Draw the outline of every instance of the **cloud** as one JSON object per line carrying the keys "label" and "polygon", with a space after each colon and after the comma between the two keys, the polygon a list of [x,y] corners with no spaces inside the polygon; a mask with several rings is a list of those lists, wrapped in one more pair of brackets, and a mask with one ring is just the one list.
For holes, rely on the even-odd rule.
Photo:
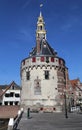
{"label": "cloud", "polygon": [[32,35],[33,35],[29,29],[28,30],[24,28],[21,28],[17,34],[16,35],[16,39],[19,41],[23,42],[27,42],[27,41],[31,42],[33,39]]}
{"label": "cloud", "polygon": [[31,0],[27,0],[29,1],[26,1],[22,7],[25,8],[31,3]]}
{"label": "cloud", "polygon": [[62,30],[67,31],[71,29],[72,28],[72,24],[71,23],[67,23],[61,26],[61,28]]}

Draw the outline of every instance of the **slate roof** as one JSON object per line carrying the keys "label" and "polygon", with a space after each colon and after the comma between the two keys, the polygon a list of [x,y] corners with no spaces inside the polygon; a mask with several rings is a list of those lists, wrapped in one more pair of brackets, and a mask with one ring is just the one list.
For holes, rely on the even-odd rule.
{"label": "slate roof", "polygon": [[[49,56],[56,56],[57,55],[57,51],[56,53],[52,47],[51,47],[47,41],[48,40],[43,39],[42,41],[41,39],[40,46],[40,50],[39,57],[40,55]],[[35,46],[30,54],[30,56],[37,56],[37,48]]]}

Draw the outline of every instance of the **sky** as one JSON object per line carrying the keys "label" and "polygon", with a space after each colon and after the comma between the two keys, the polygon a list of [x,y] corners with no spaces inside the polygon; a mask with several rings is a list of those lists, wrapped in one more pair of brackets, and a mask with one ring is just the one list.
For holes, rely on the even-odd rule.
{"label": "sky", "polygon": [[74,79],[79,78],[82,83],[82,0],[0,0],[0,84],[9,84],[13,81],[20,85],[21,83],[20,77],[20,73],[21,61],[25,58],[29,56],[29,53],[35,45],[36,43],[35,30],[36,32],[37,19],[40,13],[40,5],[42,2],[43,6],[41,9],[44,19],[47,32],[47,40],[48,42],[54,50],[56,50],[58,54],[58,56],[64,59],[68,68],[69,73],[69,77],[70,79]]}

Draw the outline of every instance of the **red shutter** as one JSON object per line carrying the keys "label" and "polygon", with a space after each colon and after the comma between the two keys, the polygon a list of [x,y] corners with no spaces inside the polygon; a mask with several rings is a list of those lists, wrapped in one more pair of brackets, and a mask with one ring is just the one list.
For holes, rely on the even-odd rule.
{"label": "red shutter", "polygon": [[36,58],[34,56],[32,59],[32,62],[36,62]]}
{"label": "red shutter", "polygon": [[44,62],[44,57],[41,57],[41,62]]}
{"label": "red shutter", "polygon": [[51,62],[54,62],[54,57],[51,57]]}

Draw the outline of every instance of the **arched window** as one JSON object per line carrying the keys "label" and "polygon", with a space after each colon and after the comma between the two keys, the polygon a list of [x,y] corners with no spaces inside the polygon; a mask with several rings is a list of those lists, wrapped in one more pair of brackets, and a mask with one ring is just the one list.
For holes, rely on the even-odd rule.
{"label": "arched window", "polygon": [[40,30],[42,30],[42,26],[40,26]]}

